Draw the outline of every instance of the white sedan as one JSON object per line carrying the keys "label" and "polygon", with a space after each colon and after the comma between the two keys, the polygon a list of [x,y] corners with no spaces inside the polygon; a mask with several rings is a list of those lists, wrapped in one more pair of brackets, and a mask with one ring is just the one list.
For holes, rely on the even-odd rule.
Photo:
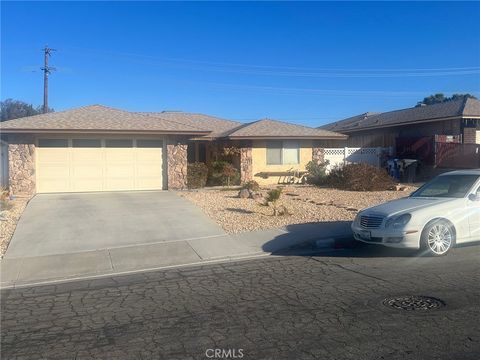
{"label": "white sedan", "polygon": [[476,241],[480,241],[480,169],[478,170],[466,170],[449,172],[438,176],[424,185],[408,197],[392,201],[362,210],[356,217],[352,225],[352,229],[356,240],[372,244],[379,244],[391,247],[401,248],[420,249],[431,255],[437,256],[445,254],[456,244]]}

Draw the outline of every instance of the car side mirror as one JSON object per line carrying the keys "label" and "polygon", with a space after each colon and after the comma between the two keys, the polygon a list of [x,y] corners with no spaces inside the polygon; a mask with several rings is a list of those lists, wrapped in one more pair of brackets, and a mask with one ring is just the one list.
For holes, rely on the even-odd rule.
{"label": "car side mirror", "polygon": [[468,197],[469,200],[473,202],[477,202],[480,201],[480,196],[475,194],[470,194]]}

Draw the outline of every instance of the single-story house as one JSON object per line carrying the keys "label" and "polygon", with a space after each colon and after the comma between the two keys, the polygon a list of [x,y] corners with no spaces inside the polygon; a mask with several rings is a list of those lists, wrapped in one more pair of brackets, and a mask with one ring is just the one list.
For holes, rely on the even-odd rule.
{"label": "single-story house", "polygon": [[[381,113],[369,112],[355,116],[319,127],[321,129],[338,132],[349,135],[348,140],[341,142],[342,146],[353,147],[395,147],[397,139],[426,137],[438,135],[452,137],[465,144],[480,144],[480,101],[472,98],[462,99],[463,100],[451,101],[432,105],[409,108]],[[333,145],[339,145],[335,141]]]}
{"label": "single-story house", "polygon": [[182,189],[187,187],[187,163],[195,161],[209,163],[222,148],[237,148],[234,164],[240,172],[241,183],[254,179],[263,184],[274,184],[280,181],[282,173],[293,170],[303,171],[309,161],[323,162],[323,150],[317,146],[319,141],[336,140],[345,140],[348,136],[334,132],[267,119],[246,123],[240,123],[206,115],[178,112],[140,113],[121,110],[99,105],[94,105],[74,109],[9,120],[0,124],[1,137],[8,145],[8,175],[10,191],[14,194],[28,193],[139,190]]}
{"label": "single-story house", "polygon": [[342,146],[352,148],[374,148],[379,147],[390,148],[395,156],[401,158],[413,158],[419,160],[422,166],[433,168],[480,168],[480,101],[472,98],[467,98],[460,100],[381,113],[374,113],[370,112],[325,125],[318,129],[340,132],[349,135],[348,139],[343,141],[327,141],[320,144],[325,148]]}

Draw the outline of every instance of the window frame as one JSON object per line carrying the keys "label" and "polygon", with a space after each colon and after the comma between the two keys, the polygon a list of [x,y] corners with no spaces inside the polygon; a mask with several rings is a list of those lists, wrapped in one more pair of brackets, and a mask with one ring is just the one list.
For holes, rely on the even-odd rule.
{"label": "window frame", "polygon": [[[298,165],[300,164],[301,150],[301,146],[300,141],[296,140],[268,140],[266,143],[266,165],[270,166],[281,165]],[[297,150],[297,157],[296,162],[289,162],[287,163],[283,160],[285,159],[284,152],[288,149],[293,149]],[[269,161],[269,158],[268,153],[269,149],[280,149],[280,162],[278,163],[273,163]],[[285,144],[287,141],[292,143],[296,143],[298,147],[294,148],[287,148],[286,149]],[[279,143],[281,144],[280,148],[271,146],[274,143]]]}

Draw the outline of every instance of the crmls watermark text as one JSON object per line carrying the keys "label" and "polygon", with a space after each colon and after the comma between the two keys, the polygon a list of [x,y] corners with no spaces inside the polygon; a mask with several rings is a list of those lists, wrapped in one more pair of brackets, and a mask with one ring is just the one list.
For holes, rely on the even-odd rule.
{"label": "crmls watermark text", "polygon": [[244,357],[243,349],[222,349],[216,348],[214,349],[207,349],[205,352],[205,356],[210,359],[240,359]]}

